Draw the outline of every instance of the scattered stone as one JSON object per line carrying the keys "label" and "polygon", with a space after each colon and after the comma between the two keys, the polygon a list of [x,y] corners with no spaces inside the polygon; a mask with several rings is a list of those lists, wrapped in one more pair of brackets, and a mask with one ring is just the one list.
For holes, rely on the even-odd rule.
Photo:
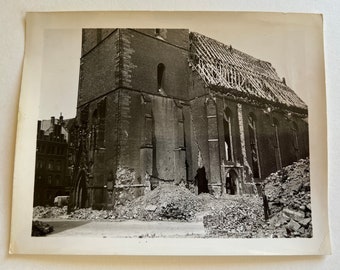
{"label": "scattered stone", "polygon": [[310,224],[311,220],[311,218],[306,218],[304,219],[299,221],[299,223],[303,226],[308,226],[306,225]]}
{"label": "scattered stone", "polygon": [[153,212],[157,209],[157,206],[155,205],[149,205],[147,206],[146,206],[145,210]]}
{"label": "scattered stone", "polygon": [[292,218],[286,227],[287,228],[291,231],[298,231],[300,229],[301,225],[293,219]]}
{"label": "scattered stone", "polygon": [[303,219],[305,217],[305,213],[300,211],[296,211],[286,208],[284,208],[283,211],[283,213],[287,216],[291,218],[298,219],[296,220],[300,219]]}

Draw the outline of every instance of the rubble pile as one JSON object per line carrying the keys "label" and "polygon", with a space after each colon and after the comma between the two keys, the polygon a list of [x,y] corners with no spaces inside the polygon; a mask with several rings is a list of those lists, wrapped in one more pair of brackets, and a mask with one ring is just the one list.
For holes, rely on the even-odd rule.
{"label": "rubble pile", "polygon": [[268,200],[271,217],[269,221],[270,229],[277,231],[278,237],[312,237],[311,208],[310,185],[309,159],[302,159],[286,167],[279,171],[270,175],[263,183],[264,190]]}
{"label": "rubble pile", "polygon": [[77,209],[69,214],[67,218],[69,219],[76,220],[100,220],[113,219],[114,217],[114,212],[111,210],[94,210],[90,208],[83,208],[81,209]]}
{"label": "rubble pile", "polygon": [[151,220],[170,220],[189,221],[194,219],[197,212],[203,208],[203,201],[200,196],[197,196],[184,187],[166,183],[159,186],[143,196],[137,198],[126,205],[119,208],[118,207],[117,214],[119,218],[128,219]]}
{"label": "rubble pile", "polygon": [[258,237],[259,234],[263,229],[265,225],[264,223],[262,203],[259,197],[248,195],[239,196],[235,195],[227,195],[223,198],[219,198],[219,202],[220,208],[212,211],[203,217],[203,223],[207,233],[211,236],[220,236],[240,238]]}
{"label": "rubble pile", "polygon": [[58,218],[62,216],[66,216],[67,214],[67,206],[62,207],[64,208],[55,207],[51,207],[37,206],[33,208],[33,217],[34,219],[45,218]]}
{"label": "rubble pile", "polygon": [[52,232],[53,232],[54,228],[48,224],[40,221],[32,221],[32,227],[31,236],[44,236]]}

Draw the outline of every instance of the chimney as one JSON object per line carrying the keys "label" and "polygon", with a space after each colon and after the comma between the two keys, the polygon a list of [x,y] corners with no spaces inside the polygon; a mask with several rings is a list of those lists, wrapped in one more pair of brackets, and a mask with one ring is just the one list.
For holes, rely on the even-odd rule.
{"label": "chimney", "polygon": [[37,133],[38,136],[40,134],[41,126],[41,120],[38,120]]}
{"label": "chimney", "polygon": [[62,113],[60,113],[59,122],[60,125],[63,125],[64,123]]}
{"label": "chimney", "polygon": [[286,80],[284,76],[282,79],[283,84],[286,85]]}
{"label": "chimney", "polygon": [[51,124],[54,125],[55,123],[55,117],[53,115],[51,118]]}

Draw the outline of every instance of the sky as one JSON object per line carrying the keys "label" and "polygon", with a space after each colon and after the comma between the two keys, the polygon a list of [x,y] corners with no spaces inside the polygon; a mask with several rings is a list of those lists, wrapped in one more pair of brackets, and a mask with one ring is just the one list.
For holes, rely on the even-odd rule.
{"label": "sky", "polygon": [[[254,13],[250,17],[248,13],[232,13],[227,16],[223,13],[218,13],[213,16],[207,14],[195,15],[190,17],[178,16],[176,22],[169,23],[168,16],[163,16],[162,20],[154,19],[159,21],[158,28],[165,28],[169,26],[173,28],[187,28],[191,31],[195,31],[222,42],[257,58],[271,63],[281,78],[285,76],[287,85],[293,89],[308,106],[309,97],[308,88],[313,86],[315,76],[323,74],[322,35],[320,28],[319,18],[306,15],[294,15],[282,14],[275,16],[274,22],[272,16],[261,13]],[[44,33],[43,55],[39,119],[48,119],[52,116],[58,116],[62,113],[65,119],[75,117],[79,75],[79,70],[81,47],[81,27],[72,28],[47,29]],[[144,22],[140,27],[148,27],[157,25]],[[127,25],[131,27],[137,25]]]}

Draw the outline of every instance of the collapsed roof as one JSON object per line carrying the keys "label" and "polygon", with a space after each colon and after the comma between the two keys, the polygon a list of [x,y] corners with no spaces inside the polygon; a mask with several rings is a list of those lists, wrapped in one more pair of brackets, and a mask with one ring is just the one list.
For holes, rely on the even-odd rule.
{"label": "collapsed roof", "polygon": [[194,71],[195,69],[208,87],[222,89],[224,93],[235,91],[239,94],[253,97],[273,103],[280,104],[290,107],[307,110],[307,105],[298,97],[296,93],[285,84],[285,81],[280,79],[275,70],[269,62],[262,61],[215,40],[191,31],[190,36],[191,55],[190,64]]}

